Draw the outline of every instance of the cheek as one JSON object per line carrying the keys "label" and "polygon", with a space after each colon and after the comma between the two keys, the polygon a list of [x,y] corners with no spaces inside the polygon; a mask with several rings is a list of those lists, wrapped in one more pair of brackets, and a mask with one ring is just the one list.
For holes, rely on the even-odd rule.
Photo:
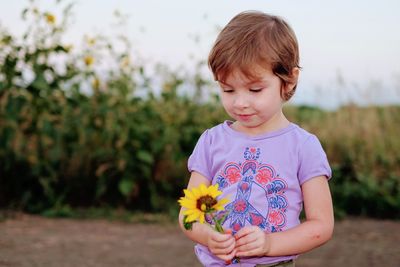
{"label": "cheek", "polygon": [[264,97],[256,97],[258,98],[254,98],[253,102],[253,106],[254,108],[259,110],[263,110],[267,108],[269,108],[267,107],[271,105],[270,104],[268,98]]}
{"label": "cheek", "polygon": [[221,102],[223,106],[225,109],[229,109],[232,105],[232,101],[231,98],[225,96],[221,96]]}
{"label": "cheek", "polygon": [[264,109],[267,108],[281,105],[282,101],[283,101],[279,90],[271,90],[262,95],[257,96],[259,97],[254,98],[254,102],[257,107],[264,108]]}

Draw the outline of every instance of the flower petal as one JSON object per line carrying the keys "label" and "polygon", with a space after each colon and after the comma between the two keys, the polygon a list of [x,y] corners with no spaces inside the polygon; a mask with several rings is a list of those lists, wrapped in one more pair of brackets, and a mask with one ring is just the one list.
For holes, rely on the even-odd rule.
{"label": "flower petal", "polygon": [[220,191],[218,191],[218,186],[220,185],[216,184],[209,187],[209,191],[210,197],[211,195],[214,199],[215,198],[221,194],[223,193]]}
{"label": "flower petal", "polygon": [[204,213],[201,213],[199,216],[199,221],[200,223],[204,223],[205,221],[205,217]]}
{"label": "flower petal", "polygon": [[182,199],[178,201],[182,207],[184,207],[190,209],[196,208],[196,202],[193,200],[185,198]]}
{"label": "flower petal", "polygon": [[192,188],[192,192],[196,199],[197,199],[202,196],[199,188]]}
{"label": "flower petal", "polygon": [[216,209],[217,210],[223,210],[225,205],[226,204],[230,201],[227,199],[220,199],[212,208]]}
{"label": "flower petal", "polygon": [[186,217],[186,222],[191,222],[196,221],[197,217],[198,219],[200,215],[201,217],[201,213],[200,212],[196,212],[190,215],[188,215],[187,219]]}
{"label": "flower petal", "polygon": [[193,193],[192,191],[185,189],[184,190],[185,197],[192,199],[196,199],[196,198]]}
{"label": "flower petal", "polygon": [[200,211],[193,209],[189,209],[185,210],[183,214],[186,215],[190,215],[198,213]]}
{"label": "flower petal", "polygon": [[201,196],[203,196],[207,195],[208,191],[206,186],[203,184],[201,184],[199,188],[201,193]]}

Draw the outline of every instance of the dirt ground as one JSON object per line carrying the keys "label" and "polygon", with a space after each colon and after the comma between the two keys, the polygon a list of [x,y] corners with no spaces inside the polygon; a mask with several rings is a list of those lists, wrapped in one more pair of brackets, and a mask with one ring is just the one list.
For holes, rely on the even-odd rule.
{"label": "dirt ground", "polygon": [[[193,243],[184,237],[176,225],[169,223],[159,224],[127,223],[103,220],[51,219],[22,214],[0,222],[0,267],[34,267],[38,266],[55,267],[80,266],[84,267],[145,266],[153,267],[160,266],[200,266],[193,253]],[[336,223],[334,237],[328,244],[300,257],[296,263],[296,267],[308,267],[321,266],[326,267],[341,266],[363,266],[396,267],[400,266],[400,221],[383,221],[357,218],[344,220]]]}

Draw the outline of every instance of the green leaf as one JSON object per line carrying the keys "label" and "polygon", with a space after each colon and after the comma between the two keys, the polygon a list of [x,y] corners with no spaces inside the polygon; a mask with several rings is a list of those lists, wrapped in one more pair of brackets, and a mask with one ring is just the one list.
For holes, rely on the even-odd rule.
{"label": "green leaf", "polygon": [[65,47],[61,45],[58,45],[54,47],[54,51],[57,52],[66,52],[64,53],[68,52],[66,48]]}
{"label": "green leaf", "polygon": [[154,161],[153,155],[146,151],[142,150],[140,150],[139,152],[138,150],[137,156],[140,160],[148,164],[152,164]]}
{"label": "green leaf", "polygon": [[2,35],[2,39],[1,41],[4,45],[8,45],[12,42],[13,38],[11,35],[4,35],[3,37]]}
{"label": "green leaf", "polygon": [[41,74],[41,73],[37,75],[36,79],[32,82],[31,86],[38,91],[43,90],[49,90],[50,88],[47,81],[46,80],[43,74]]}
{"label": "green leaf", "polygon": [[186,217],[187,219],[188,215],[185,215],[183,219],[183,225],[186,230],[192,230],[192,228],[194,221],[190,222],[186,222]]}
{"label": "green leaf", "polygon": [[134,183],[131,179],[125,178],[124,178],[119,182],[118,187],[120,192],[126,197],[129,195],[134,187]]}

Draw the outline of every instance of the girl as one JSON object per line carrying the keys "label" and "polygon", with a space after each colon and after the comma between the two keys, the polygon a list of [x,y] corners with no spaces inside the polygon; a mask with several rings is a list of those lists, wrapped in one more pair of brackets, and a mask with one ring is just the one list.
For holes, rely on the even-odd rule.
{"label": "girl", "polygon": [[[195,223],[189,232],[182,227],[183,208],[180,213],[180,222],[182,230],[189,238],[198,243],[195,248],[196,255],[204,266],[224,266],[233,259],[239,258],[241,266],[294,266],[294,259],[300,254],[311,250],[328,241],[332,235],[334,223],[332,203],[328,182],[331,172],[326,155],[317,137],[289,121],[282,112],[283,103],[291,98],[295,91],[299,74],[299,54],[297,41],[294,32],[286,22],[278,17],[259,12],[252,11],[240,13],[231,20],[220,33],[210,53],[208,63],[220,88],[223,107],[233,120],[224,122],[204,132],[200,138],[188,162],[188,166],[191,176],[188,185],[188,189],[201,185],[217,184],[223,193],[221,197],[231,199],[225,208],[228,213],[223,224],[226,234],[218,233],[206,224]],[[299,217],[304,202],[306,220],[301,223]],[[230,262],[231,266],[239,266],[236,262]]]}

